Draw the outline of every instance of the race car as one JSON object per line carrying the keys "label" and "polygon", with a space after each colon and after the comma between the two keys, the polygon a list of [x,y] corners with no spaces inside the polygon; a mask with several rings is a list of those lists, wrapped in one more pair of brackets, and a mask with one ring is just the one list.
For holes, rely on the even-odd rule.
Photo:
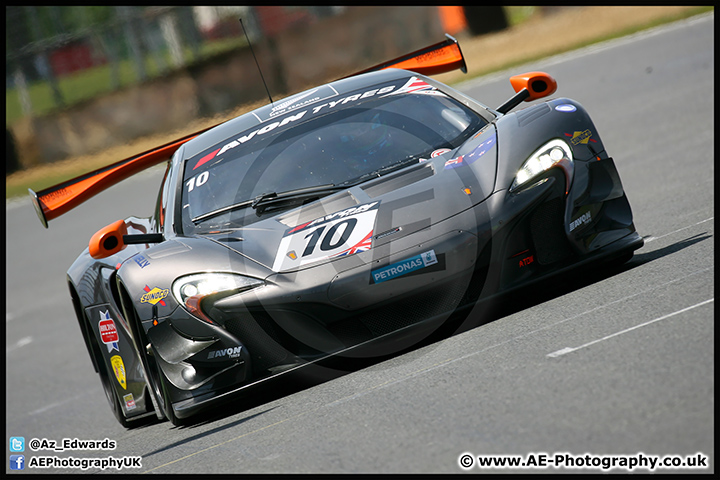
{"label": "race car", "polygon": [[155,164],[167,163],[152,216],[128,217],[99,230],[67,272],[67,282],[84,341],[117,420],[128,429],[150,418],[168,419],[176,425],[221,403],[253,395],[259,389],[331,359],[335,362],[396,353],[427,337],[460,311],[571,270],[601,262],[625,262],[642,246],[618,172],[586,110],[569,98],[553,98],[513,112],[520,103],[551,96],[558,84],[548,73],[531,72],[510,78],[516,94],[493,110],[428,76],[466,66],[457,41],[449,36],[446,40],[370,69],[267,105],[216,126],[31,195],[43,225],[118,181]]}

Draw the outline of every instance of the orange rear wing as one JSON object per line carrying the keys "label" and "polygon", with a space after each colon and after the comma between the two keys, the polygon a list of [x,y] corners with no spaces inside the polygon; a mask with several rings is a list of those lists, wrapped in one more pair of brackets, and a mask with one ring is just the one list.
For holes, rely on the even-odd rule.
{"label": "orange rear wing", "polygon": [[[29,189],[34,207],[43,226],[47,229],[49,221],[69,211],[102,191],[139,172],[169,159],[180,146],[193,138],[217,125],[210,127],[178,139],[140,154],[130,157],[94,171],[40,191],[36,193]],[[459,69],[466,74],[467,70],[465,61],[457,40],[446,34],[446,40],[353,74],[349,77],[365,73],[390,68],[407,69],[425,75],[433,75]]]}
{"label": "orange rear wing", "polygon": [[342,78],[346,78],[365,73],[391,68],[407,69],[425,75],[435,75],[459,69],[464,73],[467,73],[467,68],[464,57],[457,40],[446,33],[446,40],[437,43],[389,61],[385,62]]}
{"label": "orange rear wing", "polygon": [[48,221],[62,215],[102,191],[143,170],[168,160],[180,146],[208,129],[205,129],[136,155],[40,191],[36,193],[29,189],[33,205],[43,226],[48,228]]}

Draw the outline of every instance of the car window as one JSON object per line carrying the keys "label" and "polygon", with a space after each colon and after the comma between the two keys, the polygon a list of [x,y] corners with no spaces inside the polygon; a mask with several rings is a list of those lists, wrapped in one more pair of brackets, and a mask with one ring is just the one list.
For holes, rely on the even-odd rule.
{"label": "car window", "polygon": [[163,178],[161,182],[160,191],[159,191],[154,214],[152,218],[153,224],[153,230],[162,233],[164,228],[165,212],[167,206],[168,196],[170,190],[168,185],[170,177],[169,173],[170,173],[172,162],[168,160]]}
{"label": "car window", "polygon": [[[371,173],[401,162],[429,157],[432,152],[441,148],[454,148],[487,123],[484,119],[460,103],[426,84],[429,88],[421,93],[405,92],[382,85],[343,97],[357,100],[327,104],[292,113],[243,133],[204,151],[186,162],[181,200],[184,228],[192,230],[195,225],[192,220],[206,213],[245,201],[270,192],[278,193],[315,186],[349,184]],[[224,214],[211,220],[213,224],[245,225],[257,219],[256,212],[248,208]],[[384,90],[389,94],[378,95]],[[362,92],[374,92],[370,96]]]}

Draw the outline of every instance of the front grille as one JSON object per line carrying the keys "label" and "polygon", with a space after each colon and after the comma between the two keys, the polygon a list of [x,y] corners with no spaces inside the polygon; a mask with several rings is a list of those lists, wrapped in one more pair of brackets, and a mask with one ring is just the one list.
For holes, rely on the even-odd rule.
{"label": "front grille", "polygon": [[370,331],[374,338],[394,331],[440,314],[452,312],[460,303],[470,286],[465,279],[460,279],[403,300],[388,304],[358,317],[359,321]]}
{"label": "front grille", "polygon": [[226,329],[240,340],[247,348],[251,356],[253,372],[258,374],[273,366],[283,363],[291,354],[281,345],[282,339],[282,333],[277,325],[263,313],[252,313],[228,320],[225,325]]}

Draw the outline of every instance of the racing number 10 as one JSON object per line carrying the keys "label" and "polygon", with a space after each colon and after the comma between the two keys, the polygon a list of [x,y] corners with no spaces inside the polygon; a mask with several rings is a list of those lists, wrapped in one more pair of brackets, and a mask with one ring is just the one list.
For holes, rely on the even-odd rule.
{"label": "racing number 10", "polygon": [[188,187],[188,192],[191,192],[195,186],[200,186],[204,184],[208,180],[209,176],[208,170],[196,176],[191,178],[186,184]]}
{"label": "racing number 10", "polygon": [[[357,218],[348,218],[334,225],[323,235],[326,226],[322,226],[304,237],[309,239],[308,243],[302,254],[303,257],[310,255],[314,252],[317,244],[321,237],[323,238],[320,245],[321,251],[326,251],[335,249],[346,243],[357,223]],[[345,227],[339,239],[333,243],[332,241],[339,228],[344,225]]]}

